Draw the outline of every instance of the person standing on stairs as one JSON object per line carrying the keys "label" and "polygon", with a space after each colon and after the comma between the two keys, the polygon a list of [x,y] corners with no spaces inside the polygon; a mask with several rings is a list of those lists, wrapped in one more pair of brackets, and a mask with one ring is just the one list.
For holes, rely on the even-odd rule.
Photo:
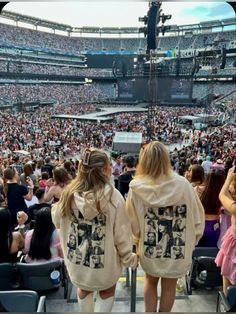
{"label": "person standing on stairs", "polygon": [[[64,190],[60,199],[52,208],[52,216],[55,226],[60,229],[61,243],[66,265],[71,281],[77,288],[78,300],[81,312],[111,312],[114,301],[116,284],[122,272],[122,266],[135,268],[138,262],[137,255],[132,252],[132,235],[131,228],[125,208],[125,203],[124,199],[118,190],[113,187],[109,182],[112,170],[110,164],[110,160],[105,152],[97,149],[85,149],[82,155],[77,176]],[[75,240],[72,247],[70,244],[72,236]],[[96,301],[94,303],[94,292],[97,291]],[[99,229],[99,237],[96,235]]]}

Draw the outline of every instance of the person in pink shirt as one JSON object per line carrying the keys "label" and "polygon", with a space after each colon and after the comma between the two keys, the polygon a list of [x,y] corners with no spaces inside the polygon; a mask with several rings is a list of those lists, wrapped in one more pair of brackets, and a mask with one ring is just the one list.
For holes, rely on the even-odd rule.
{"label": "person in pink shirt", "polygon": [[39,188],[43,189],[45,190],[47,186],[47,180],[49,179],[49,175],[48,172],[42,172],[41,177],[41,179],[39,179]]}
{"label": "person in pink shirt", "polygon": [[35,225],[34,229],[27,232],[25,239],[25,246],[23,251],[26,255],[25,260],[26,263],[39,263],[58,259],[63,258],[59,236],[58,230],[55,227],[52,221],[51,214],[51,210],[45,207],[39,210],[36,215]]}

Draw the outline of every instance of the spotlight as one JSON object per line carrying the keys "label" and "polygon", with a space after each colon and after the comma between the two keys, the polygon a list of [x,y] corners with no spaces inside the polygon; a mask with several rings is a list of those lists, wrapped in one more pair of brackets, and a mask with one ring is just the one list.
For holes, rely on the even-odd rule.
{"label": "spotlight", "polygon": [[145,37],[147,33],[147,27],[142,27],[140,28],[139,29],[139,33],[144,33]]}
{"label": "spotlight", "polygon": [[145,26],[147,24],[148,18],[149,17],[145,16],[143,17],[139,17],[139,22],[144,22]]}
{"label": "spotlight", "polygon": [[162,24],[164,24],[167,20],[171,19],[172,15],[168,15],[162,14],[161,17]]}

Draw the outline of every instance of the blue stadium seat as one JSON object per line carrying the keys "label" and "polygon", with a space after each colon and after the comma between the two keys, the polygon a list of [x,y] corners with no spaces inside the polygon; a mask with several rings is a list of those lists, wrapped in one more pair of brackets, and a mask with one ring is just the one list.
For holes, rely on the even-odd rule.
{"label": "blue stadium seat", "polygon": [[0,291],[0,311],[3,312],[46,312],[45,296],[43,296],[39,297],[37,293],[38,292],[33,291],[19,290],[17,291]]}
{"label": "blue stadium seat", "polygon": [[[61,286],[64,288],[64,298],[67,299],[68,289],[68,278],[67,274],[63,260],[58,260],[56,261],[52,261],[38,264],[17,263],[17,267],[19,271],[21,276],[21,280],[22,288],[36,291],[40,293],[58,288]],[[53,270],[56,270],[60,271],[60,275],[61,281],[59,285],[53,284],[51,280],[50,275]]]}
{"label": "blue stadium seat", "polygon": [[196,247],[193,253],[192,260],[192,264],[191,268],[189,272],[185,277],[186,289],[187,294],[190,295],[192,294],[192,288],[211,288],[218,287],[222,285],[222,279],[219,266],[218,268],[214,261],[216,256],[218,252],[218,247]]}
{"label": "blue stadium seat", "polygon": [[1,263],[0,266],[0,291],[9,290],[16,288],[15,286],[14,288],[14,274],[15,268],[14,264],[10,263]]}

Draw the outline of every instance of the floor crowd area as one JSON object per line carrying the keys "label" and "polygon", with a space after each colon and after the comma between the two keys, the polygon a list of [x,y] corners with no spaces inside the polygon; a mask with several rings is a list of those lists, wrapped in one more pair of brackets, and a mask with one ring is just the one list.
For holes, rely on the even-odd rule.
{"label": "floor crowd area", "polygon": [[[114,114],[112,122],[86,122],[73,119],[51,119],[54,114],[84,114],[96,111],[99,105],[77,105],[57,105],[41,108],[32,113],[20,113],[16,115],[10,111],[1,111],[0,116],[0,207],[0,292],[6,290],[35,290],[39,296],[46,296],[44,303],[47,312],[111,312],[145,311],[204,312],[215,311],[220,292],[227,295],[228,288],[236,284],[234,259],[236,182],[236,127],[234,121],[234,107],[230,105],[224,116],[224,123],[218,126],[209,126],[203,130],[180,126],[178,116],[204,113],[202,108],[186,108],[156,107],[151,142],[146,127],[147,113],[126,112]],[[136,153],[112,151],[113,138],[116,132],[142,132],[142,142],[140,151]],[[213,109],[216,118],[223,113],[219,109]],[[0,297],[0,306],[5,306]]]}

